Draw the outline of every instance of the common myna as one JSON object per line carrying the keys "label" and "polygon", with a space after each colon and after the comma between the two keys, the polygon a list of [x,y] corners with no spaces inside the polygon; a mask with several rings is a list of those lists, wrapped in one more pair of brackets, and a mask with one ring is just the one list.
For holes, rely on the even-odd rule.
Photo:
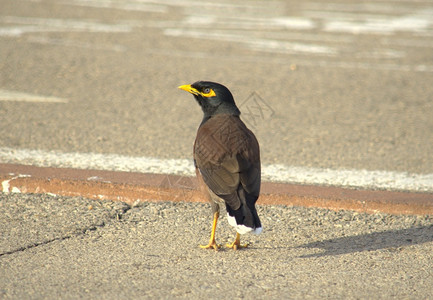
{"label": "common myna", "polygon": [[201,247],[217,249],[222,247],[215,242],[215,232],[221,204],[225,204],[229,224],[235,227],[237,232],[235,241],[226,247],[236,249],[249,246],[240,244],[240,234],[251,232],[258,234],[263,230],[255,206],[260,193],[261,175],[260,154],[258,141],[254,135],[240,119],[240,112],[235,103],[231,92],[224,86],[217,83],[205,81],[199,81],[189,85],[183,85],[178,87],[192,94],[203,110],[204,116],[197,132],[193,152],[197,178],[201,189],[211,203],[213,214],[213,224],[209,244]]}

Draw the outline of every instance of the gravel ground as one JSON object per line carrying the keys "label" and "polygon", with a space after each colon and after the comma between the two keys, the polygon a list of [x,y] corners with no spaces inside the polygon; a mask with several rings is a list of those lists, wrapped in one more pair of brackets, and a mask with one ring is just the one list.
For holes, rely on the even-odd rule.
{"label": "gravel ground", "polygon": [[[2,234],[0,241],[0,299],[56,298],[70,299],[77,298],[97,299],[140,298],[211,298],[215,299],[238,298],[360,298],[430,298],[433,281],[431,263],[433,259],[433,216],[400,216],[284,206],[259,206],[258,210],[265,230],[260,236],[244,235],[242,241],[250,243],[250,247],[236,252],[228,249],[217,251],[200,249],[197,245],[207,243],[211,224],[210,205],[197,203],[147,202],[131,207],[121,203],[95,201],[76,197],[72,198],[44,195],[0,194],[0,226]],[[234,231],[229,227],[225,218],[221,218],[217,231],[217,242],[225,243],[234,239]]]}

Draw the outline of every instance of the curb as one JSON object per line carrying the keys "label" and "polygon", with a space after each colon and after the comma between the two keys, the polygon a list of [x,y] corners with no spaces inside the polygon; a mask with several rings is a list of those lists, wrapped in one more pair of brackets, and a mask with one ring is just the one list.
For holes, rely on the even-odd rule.
{"label": "curb", "polygon": [[[80,196],[93,199],[121,201],[131,205],[144,201],[173,201],[206,202],[199,191],[195,177],[155,174],[62,168],[41,167],[13,164],[0,164],[0,179],[3,193],[15,192],[22,193],[42,193],[66,196]],[[374,190],[359,190],[347,188],[323,186],[302,185],[285,183],[263,182],[258,205],[281,205],[315,207],[337,210],[351,210],[370,213],[412,214],[419,215],[433,214],[433,193],[417,193]]]}

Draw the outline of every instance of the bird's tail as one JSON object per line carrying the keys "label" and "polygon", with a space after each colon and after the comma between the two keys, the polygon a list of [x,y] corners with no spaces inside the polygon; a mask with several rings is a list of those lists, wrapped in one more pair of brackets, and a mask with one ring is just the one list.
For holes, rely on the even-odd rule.
{"label": "bird's tail", "polygon": [[246,193],[241,193],[244,195],[239,195],[241,199],[246,201],[241,201],[241,206],[236,210],[233,209],[226,205],[228,221],[230,225],[235,227],[237,232],[240,234],[244,234],[250,232],[257,234],[261,233],[263,229],[256,209],[255,204],[257,197],[250,195]]}

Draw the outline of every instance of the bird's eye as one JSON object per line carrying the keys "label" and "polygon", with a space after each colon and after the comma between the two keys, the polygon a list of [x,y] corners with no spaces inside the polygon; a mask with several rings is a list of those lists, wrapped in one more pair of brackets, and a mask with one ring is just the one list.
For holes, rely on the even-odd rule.
{"label": "bird's eye", "polygon": [[208,98],[213,97],[217,96],[216,95],[213,89],[209,87],[205,87],[201,89],[201,96]]}

